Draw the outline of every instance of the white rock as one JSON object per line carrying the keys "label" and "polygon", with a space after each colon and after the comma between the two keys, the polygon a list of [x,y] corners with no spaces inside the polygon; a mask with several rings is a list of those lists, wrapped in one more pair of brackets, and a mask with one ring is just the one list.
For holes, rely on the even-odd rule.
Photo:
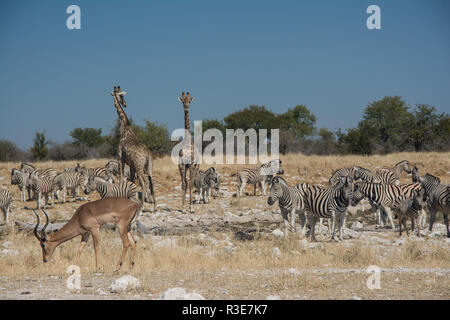
{"label": "white rock", "polygon": [[136,289],[142,286],[139,280],[130,275],[126,275],[114,281],[113,282],[109,288],[110,292],[117,293],[125,292],[129,290]]}
{"label": "white rock", "polygon": [[361,222],[357,221],[356,221],[351,225],[351,229],[354,230],[361,230],[363,228],[363,224]]}
{"label": "white rock", "polygon": [[7,241],[3,243],[2,246],[6,248],[7,248],[11,247],[14,243],[10,241]]}
{"label": "white rock", "polygon": [[357,296],[353,296],[351,300],[361,300],[363,299]]}
{"label": "white rock", "polygon": [[281,300],[281,297],[277,295],[271,295],[267,296],[266,300]]}
{"label": "white rock", "polygon": [[178,287],[174,288],[171,288],[167,290],[161,295],[160,294],[159,300],[205,300],[205,298],[199,294],[194,292],[188,292],[183,288]]}
{"label": "white rock", "polygon": [[278,247],[274,247],[273,249],[272,247],[272,254],[276,256],[281,256],[281,252],[279,248]]}
{"label": "white rock", "polygon": [[284,233],[280,230],[279,229],[275,229],[272,233],[272,235],[273,235],[277,237],[284,237]]}
{"label": "white rock", "polygon": [[5,255],[15,256],[19,255],[19,251],[18,250],[8,249],[4,249],[0,252]]}

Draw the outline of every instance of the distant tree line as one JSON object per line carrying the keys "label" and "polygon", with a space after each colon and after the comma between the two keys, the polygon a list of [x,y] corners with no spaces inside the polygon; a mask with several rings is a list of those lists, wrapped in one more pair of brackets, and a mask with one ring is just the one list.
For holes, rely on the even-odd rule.
{"label": "distant tree line", "polygon": [[[304,105],[298,105],[280,114],[275,113],[263,106],[253,105],[232,113],[221,119],[202,119],[203,132],[211,128],[215,128],[221,131],[225,138],[227,129],[268,129],[268,138],[270,142],[270,129],[279,129],[280,153],[300,152],[306,154],[362,154],[367,155],[406,151],[450,151],[450,116],[445,113],[438,113],[434,106],[419,104],[411,109],[400,96],[387,96],[380,100],[369,103],[364,110],[363,117],[354,128],[350,128],[345,132],[340,129],[334,132],[324,127],[316,128],[317,117]],[[63,160],[116,157],[118,144],[120,139],[119,121],[117,120],[109,133],[103,134],[102,129],[88,128],[75,128],[69,134],[71,139],[63,143],[48,141],[44,132],[36,133],[32,147],[26,151],[19,149],[12,141],[0,140],[0,161],[16,161]],[[171,141],[167,126],[146,120],[144,125],[138,125],[131,119],[129,119],[138,138],[145,143],[156,156],[170,154],[173,147],[177,142]],[[204,142],[204,147],[211,142]]]}

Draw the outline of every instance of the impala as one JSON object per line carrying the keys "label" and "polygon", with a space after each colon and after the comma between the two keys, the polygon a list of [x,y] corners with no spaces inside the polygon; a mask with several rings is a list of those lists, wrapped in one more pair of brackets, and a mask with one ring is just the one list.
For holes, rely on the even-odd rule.
{"label": "impala", "polygon": [[71,219],[59,230],[47,236],[45,230],[50,222],[47,213],[43,210],[46,219],[46,223],[42,230],[38,231],[40,222],[39,215],[33,210],[37,218],[37,223],[34,229],[34,234],[41,244],[43,255],[43,261],[46,262],[50,259],[56,247],[65,242],[77,236],[81,235],[81,242],[74,263],[76,265],[85,246],[92,233],[94,243],[96,271],[97,273],[98,267],[99,229],[101,225],[108,223],[115,223],[123,243],[123,249],[116,271],[120,269],[128,248],[131,244],[131,248],[130,269],[134,264],[134,258],[136,242],[131,233],[131,223],[137,215],[139,211],[139,205],[127,198],[111,197],[87,203],[79,207]]}

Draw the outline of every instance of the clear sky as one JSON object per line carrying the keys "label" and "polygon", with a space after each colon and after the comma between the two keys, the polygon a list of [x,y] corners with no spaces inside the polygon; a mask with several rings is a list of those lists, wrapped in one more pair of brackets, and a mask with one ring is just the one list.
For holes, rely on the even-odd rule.
{"label": "clear sky", "polygon": [[[401,95],[411,107],[418,103],[434,104],[440,112],[450,112],[450,0],[396,0],[384,1],[342,0],[268,1],[262,0],[190,1],[80,1],[9,1],[1,0],[0,5],[0,139],[13,140],[21,149],[30,147],[36,131],[45,131],[48,139],[59,142],[70,139],[68,133],[75,127],[101,128],[107,133],[117,117],[110,94],[113,86],[118,84],[128,92],[126,113],[141,125],[145,119],[166,124],[170,130],[183,127],[182,105],[176,100],[182,91],[190,91],[196,99],[191,106],[191,121],[206,118],[219,118],[251,104],[264,105],[278,114],[298,104],[305,104],[318,118],[318,127],[325,126],[332,130],[357,126],[366,105],[387,95]],[[66,26],[66,9],[71,3],[81,7],[81,30],[68,30]],[[368,30],[366,26],[366,7],[376,3],[381,9],[381,30]]]}

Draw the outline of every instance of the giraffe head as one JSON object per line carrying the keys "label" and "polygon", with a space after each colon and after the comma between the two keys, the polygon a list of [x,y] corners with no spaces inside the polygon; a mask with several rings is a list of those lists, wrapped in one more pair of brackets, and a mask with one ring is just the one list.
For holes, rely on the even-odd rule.
{"label": "giraffe head", "polygon": [[117,100],[118,104],[124,107],[126,107],[126,102],[124,98],[124,97],[126,94],[126,92],[121,90],[120,86],[115,86],[112,93],[110,94],[115,98],[113,99]]}
{"label": "giraffe head", "polygon": [[191,102],[194,101],[194,97],[191,97],[189,92],[188,91],[185,95],[185,91],[184,93],[183,91],[181,97],[178,98],[178,102],[179,101],[182,103],[185,110],[188,110]]}

